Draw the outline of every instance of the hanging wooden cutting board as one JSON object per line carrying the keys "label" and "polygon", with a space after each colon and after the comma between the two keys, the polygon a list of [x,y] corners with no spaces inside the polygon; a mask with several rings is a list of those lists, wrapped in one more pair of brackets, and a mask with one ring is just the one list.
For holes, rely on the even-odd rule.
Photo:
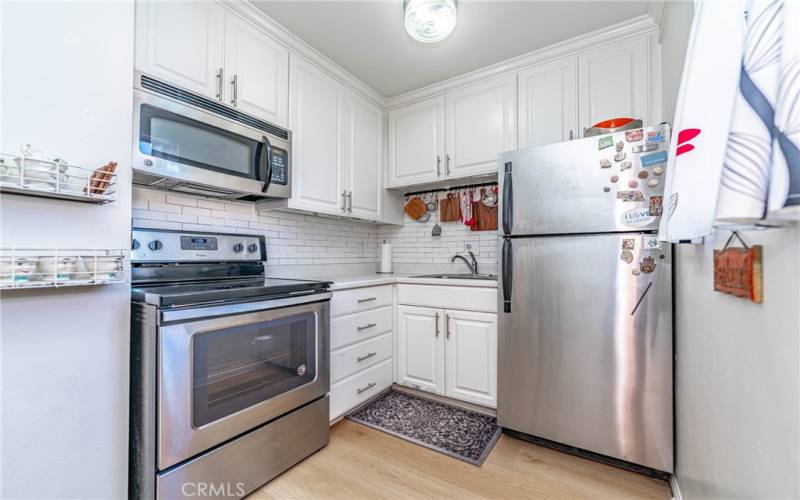
{"label": "hanging wooden cutting board", "polygon": [[427,208],[425,203],[419,197],[414,197],[405,204],[404,210],[412,219],[417,220],[424,214],[427,213]]}
{"label": "hanging wooden cutting board", "polygon": [[473,216],[477,223],[471,227],[471,231],[480,231],[497,230],[498,216],[498,211],[497,206],[491,207],[487,207],[481,201],[473,202]]}
{"label": "hanging wooden cutting board", "polygon": [[444,199],[440,200],[440,212],[441,222],[454,222],[459,221],[461,216],[459,202],[458,204],[458,199],[449,194]]}

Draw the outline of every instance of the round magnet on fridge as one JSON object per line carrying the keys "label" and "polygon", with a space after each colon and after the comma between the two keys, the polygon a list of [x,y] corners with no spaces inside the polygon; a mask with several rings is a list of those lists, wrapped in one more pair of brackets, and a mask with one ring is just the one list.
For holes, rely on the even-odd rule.
{"label": "round magnet on fridge", "polygon": [[638,182],[635,180],[630,180],[628,183],[628,185],[630,188],[634,188],[638,187]]}

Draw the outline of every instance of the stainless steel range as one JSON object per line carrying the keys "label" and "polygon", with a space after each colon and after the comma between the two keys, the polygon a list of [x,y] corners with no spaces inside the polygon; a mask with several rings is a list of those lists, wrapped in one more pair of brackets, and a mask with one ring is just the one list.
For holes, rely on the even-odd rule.
{"label": "stainless steel range", "polygon": [[329,342],[329,283],[265,278],[266,245],[262,236],[134,229],[132,244],[131,418],[129,495],[134,498],[242,497],[328,443]]}

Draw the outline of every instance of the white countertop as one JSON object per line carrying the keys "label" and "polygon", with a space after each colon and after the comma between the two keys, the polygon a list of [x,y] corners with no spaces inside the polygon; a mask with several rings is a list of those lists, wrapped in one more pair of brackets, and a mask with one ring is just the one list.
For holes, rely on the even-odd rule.
{"label": "white countertop", "polygon": [[399,273],[387,274],[369,273],[359,273],[355,274],[327,275],[312,276],[308,278],[323,281],[332,281],[331,290],[341,290],[364,287],[399,283],[433,285],[452,286],[461,286],[485,288],[497,288],[497,280],[468,279],[446,278],[417,278],[411,277],[421,273]]}

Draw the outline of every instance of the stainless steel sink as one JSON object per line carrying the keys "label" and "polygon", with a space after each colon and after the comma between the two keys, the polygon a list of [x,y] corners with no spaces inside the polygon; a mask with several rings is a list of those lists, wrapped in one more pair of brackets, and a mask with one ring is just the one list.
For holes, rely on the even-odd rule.
{"label": "stainless steel sink", "polygon": [[413,278],[427,278],[450,279],[464,279],[487,280],[497,280],[497,276],[488,274],[476,274],[474,275],[470,273],[447,273],[445,274],[434,274],[424,275],[410,276]]}

